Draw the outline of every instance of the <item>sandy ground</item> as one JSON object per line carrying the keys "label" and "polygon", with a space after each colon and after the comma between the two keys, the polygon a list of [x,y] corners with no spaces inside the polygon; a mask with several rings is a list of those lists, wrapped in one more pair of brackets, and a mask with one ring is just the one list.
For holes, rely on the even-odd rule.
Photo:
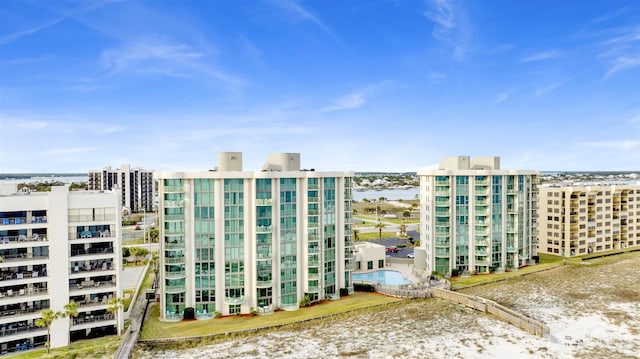
{"label": "sandy ground", "polygon": [[323,358],[343,357],[366,358],[570,358],[578,357],[617,358],[640,358],[640,253],[619,258],[617,263],[606,265],[587,265],[563,268],[490,285],[467,289],[467,293],[488,297],[542,321],[551,327],[551,335],[545,338],[533,336],[491,316],[435,299],[410,302],[391,309],[366,311],[329,321],[302,324],[293,329],[269,332],[254,336],[232,339],[198,347],[166,351],[156,349],[136,352],[136,358]]}

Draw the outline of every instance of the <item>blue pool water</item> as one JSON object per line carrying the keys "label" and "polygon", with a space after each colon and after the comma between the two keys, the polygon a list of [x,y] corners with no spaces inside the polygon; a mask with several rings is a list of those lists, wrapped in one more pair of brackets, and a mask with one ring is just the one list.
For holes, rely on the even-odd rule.
{"label": "blue pool water", "polygon": [[352,279],[355,281],[365,281],[376,282],[387,285],[396,285],[411,284],[412,282],[404,278],[400,272],[388,270],[379,270],[374,272],[364,273],[352,274]]}

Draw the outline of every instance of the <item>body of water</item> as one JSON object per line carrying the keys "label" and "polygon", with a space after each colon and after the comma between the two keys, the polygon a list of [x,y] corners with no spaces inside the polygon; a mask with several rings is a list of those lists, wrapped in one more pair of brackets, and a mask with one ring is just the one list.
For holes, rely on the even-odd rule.
{"label": "body of water", "polygon": [[30,177],[12,178],[8,175],[5,174],[6,178],[0,179],[0,183],[14,183],[18,184],[23,183],[35,183],[54,182],[58,181],[67,184],[84,182],[88,182],[88,175],[53,175],[49,176],[45,175],[35,175]]}
{"label": "body of water", "polygon": [[397,271],[387,270],[378,270],[373,272],[365,273],[352,274],[352,279],[355,281],[359,280],[362,281],[377,282],[386,285],[396,285],[411,284],[412,282],[404,278],[401,273]]}
{"label": "body of water", "polygon": [[375,190],[353,191],[352,196],[355,201],[361,201],[365,198],[369,200],[377,200],[381,197],[384,197],[388,200],[396,200],[400,199],[405,200],[414,200],[419,198],[419,187],[411,187],[413,188],[401,189],[391,189]]}

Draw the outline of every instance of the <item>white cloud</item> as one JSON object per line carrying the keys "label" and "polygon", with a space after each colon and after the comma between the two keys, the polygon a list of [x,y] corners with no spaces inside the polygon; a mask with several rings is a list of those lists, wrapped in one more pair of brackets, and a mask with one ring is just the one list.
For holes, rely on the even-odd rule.
{"label": "white cloud", "polygon": [[429,8],[422,14],[428,19],[434,23],[434,28],[431,35],[436,39],[443,42],[452,47],[454,59],[459,60],[463,59],[468,49],[471,35],[470,25],[465,12],[461,7],[452,0],[431,0]]}
{"label": "white cloud", "polygon": [[437,84],[441,83],[447,79],[447,75],[442,73],[432,71],[428,74],[429,82],[433,84]]}
{"label": "white cloud", "polygon": [[535,97],[540,97],[560,87],[566,83],[562,81],[560,82],[552,83],[552,84],[545,86],[537,86],[534,91],[535,95]]}
{"label": "white cloud", "polygon": [[636,147],[640,147],[640,140],[623,140],[619,141],[601,141],[583,142],[579,144],[589,147],[602,148],[614,149],[619,150],[626,150],[635,149]]}
{"label": "white cloud", "polygon": [[314,15],[306,9],[299,5],[296,1],[292,0],[273,0],[274,3],[281,8],[286,10],[305,20],[309,20],[322,30],[333,39],[337,41],[338,40],[336,36],[331,29],[327,26]]}
{"label": "white cloud", "polygon": [[356,109],[364,105],[367,101],[365,94],[361,92],[353,92],[335,99],[333,101],[331,104],[319,110],[322,112],[330,112],[343,110]]}
{"label": "white cloud", "polygon": [[496,98],[495,103],[499,103],[503,102],[509,98],[511,91],[505,91],[497,94],[496,93]]}
{"label": "white cloud", "polygon": [[32,27],[28,29],[20,31],[1,37],[0,38],[0,45],[12,42],[24,36],[30,35],[57,24],[65,19],[65,17],[61,17],[56,19],[55,19],[46,23]]}
{"label": "white cloud", "polygon": [[623,56],[615,59],[611,64],[607,72],[605,73],[604,78],[607,78],[621,71],[627,70],[635,67],[640,66],[640,56],[630,57]]}
{"label": "white cloud", "polygon": [[561,53],[560,51],[556,50],[546,50],[548,51],[544,51],[531,54],[525,57],[520,61],[525,62],[532,62],[545,60],[552,59],[558,57]]}

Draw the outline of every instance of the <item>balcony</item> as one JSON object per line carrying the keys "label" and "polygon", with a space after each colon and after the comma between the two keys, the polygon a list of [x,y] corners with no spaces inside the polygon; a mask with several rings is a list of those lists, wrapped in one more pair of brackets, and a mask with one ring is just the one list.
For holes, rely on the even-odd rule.
{"label": "balcony", "polygon": [[169,242],[165,242],[165,248],[168,249],[184,249],[185,245],[185,243],[186,242],[182,241],[173,240]]}
{"label": "balcony", "polygon": [[312,293],[318,293],[320,291],[320,287],[318,286],[309,286],[307,292]]}
{"label": "balcony", "polygon": [[165,214],[162,218],[166,221],[184,221],[185,215],[183,214],[175,214],[169,215]]}
{"label": "balcony", "polygon": [[441,200],[443,199],[438,199],[435,201],[435,205],[438,206],[448,206],[450,205],[450,201],[449,199]]}
{"label": "balcony", "polygon": [[17,324],[13,324],[17,327],[4,329],[0,329],[0,335],[3,339],[3,341],[10,341],[12,336],[16,336],[22,334],[29,334],[29,336],[43,335],[47,335],[47,329],[42,327],[38,327],[34,325],[28,325],[20,326]]}
{"label": "balcony", "polygon": [[255,200],[255,204],[258,206],[271,206],[273,202],[273,199],[271,198],[260,198],[262,199],[257,199]]}
{"label": "balcony", "polygon": [[225,296],[224,301],[226,304],[233,305],[241,304],[244,302],[245,298],[244,296],[233,297],[229,297]]}
{"label": "balcony", "polygon": [[174,294],[181,293],[185,292],[185,286],[165,286],[165,293],[170,294]]}
{"label": "balcony", "polygon": [[11,263],[19,263],[24,266],[29,264],[23,264],[22,262],[36,261],[41,260],[45,260],[50,257],[47,255],[35,255],[31,253],[21,253],[19,254],[11,254],[3,256],[1,261],[0,259],[0,264]]}
{"label": "balcony", "polygon": [[16,303],[23,302],[29,300],[28,298],[45,295],[49,293],[47,288],[25,287],[18,290],[9,289],[4,292],[0,292],[0,303],[3,303],[3,305],[7,305],[15,302]]}
{"label": "balcony", "polygon": [[308,273],[308,279],[311,280],[319,280],[320,278],[320,273]]}
{"label": "balcony", "polygon": [[186,262],[185,256],[177,256],[175,257],[165,257],[164,259],[164,263],[167,264],[181,264]]}
{"label": "balcony", "polygon": [[164,193],[180,193],[184,192],[184,187],[182,186],[164,186],[163,189]]}
{"label": "balcony", "polygon": [[27,224],[26,217],[8,217],[6,218],[2,218],[0,224],[3,225],[10,225],[23,224]]}
{"label": "balcony", "polygon": [[184,278],[185,276],[185,270],[182,270],[178,271],[165,271],[165,278],[170,279],[177,279]]}
{"label": "balcony", "polygon": [[165,228],[164,231],[165,234],[170,235],[183,235],[184,233],[184,228]]}
{"label": "balcony", "polygon": [[259,288],[263,288],[270,287],[273,285],[273,280],[259,280],[259,278],[256,282],[256,286]]}
{"label": "balcony", "polygon": [[113,254],[114,252],[113,247],[101,248],[99,248],[95,247],[97,248],[92,248],[75,250],[71,250],[71,257],[90,256],[102,255],[109,254]]}
{"label": "balcony", "polygon": [[79,283],[73,284],[69,286],[69,293],[76,293],[80,292],[85,293],[89,293],[94,292],[101,289],[108,288],[115,288],[116,284],[111,281],[99,281],[87,280]]}
{"label": "balcony", "polygon": [[0,311],[0,320],[11,319],[14,317],[23,320],[22,316],[31,314],[35,314],[38,318],[41,310],[47,309],[50,307],[40,307],[42,308],[28,307],[30,308],[18,309]]}
{"label": "balcony", "polygon": [[488,242],[484,240],[476,240],[475,243],[476,247],[481,247],[479,246],[486,247],[488,244]]}
{"label": "balcony", "polygon": [[78,317],[73,319],[73,326],[75,326],[89,324],[106,321],[111,321],[115,320],[115,316],[110,313],[106,313],[108,314],[96,315],[89,315],[82,317]]}
{"label": "balcony", "polygon": [[179,208],[184,207],[184,200],[166,200],[163,202],[163,206],[166,208]]}
{"label": "balcony", "polygon": [[2,236],[0,239],[0,244],[20,243],[27,242],[34,242],[47,241],[47,235],[37,234],[38,233],[34,233],[30,236],[23,235],[11,236]]}
{"label": "balcony", "polygon": [[441,196],[448,197],[450,195],[450,191],[448,190],[436,190],[435,193],[436,196]]}
{"label": "balcony", "polygon": [[265,225],[261,226],[256,226],[256,233],[271,233],[273,229],[272,227],[274,227],[271,225]]}

